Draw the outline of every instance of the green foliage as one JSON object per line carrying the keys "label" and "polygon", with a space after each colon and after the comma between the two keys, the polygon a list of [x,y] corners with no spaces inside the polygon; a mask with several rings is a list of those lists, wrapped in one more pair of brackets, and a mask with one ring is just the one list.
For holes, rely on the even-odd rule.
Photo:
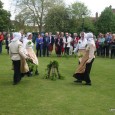
{"label": "green foliage", "polygon": [[[34,27],[37,25],[39,32],[42,32],[43,30],[44,23],[44,19],[46,15],[48,10],[58,4],[58,6],[60,2],[60,5],[64,5],[63,0],[16,0],[17,2],[17,9],[16,7],[17,12],[19,12],[16,17],[16,20],[22,24],[24,27],[24,23],[26,26],[26,24],[31,25]],[[22,21],[19,21],[20,20]]]}
{"label": "green foliage", "polygon": [[111,8],[109,7],[105,8],[105,9],[101,14],[101,15],[97,21],[96,24],[98,31],[99,32],[105,33],[109,32],[113,32],[114,34],[115,30],[115,14],[113,13]]}
{"label": "green foliage", "polygon": [[[3,52],[0,56],[0,114],[3,115],[26,115],[24,114],[31,115],[114,115],[115,111],[110,110],[115,108],[115,74],[115,59],[103,58],[96,58],[93,64],[92,69],[90,74],[92,82],[92,86],[88,86],[77,84],[73,82],[75,80],[72,76],[78,64],[78,58],[70,57],[68,59],[64,57],[60,57],[60,58],[55,56],[49,57],[43,57],[39,58],[39,70],[40,74],[39,77],[27,77],[25,76],[18,85],[14,86],[12,85],[13,77],[13,71],[11,70],[12,64],[12,62],[7,54],[6,48],[5,50],[3,46]],[[55,60],[58,61],[60,69],[60,73],[64,75],[66,79],[64,80],[55,80],[57,81],[53,82],[50,80],[42,79],[44,75],[44,71],[47,65],[51,60]]]}
{"label": "green foliage", "polygon": [[51,62],[47,65],[47,69],[45,70],[47,70],[47,74],[45,76],[46,79],[56,80],[57,79],[64,79],[64,78],[59,72],[59,65],[57,61],[49,61]]}
{"label": "green foliage", "polygon": [[33,63],[32,62],[31,60],[27,60],[27,63],[30,70],[32,70],[33,75],[35,75],[37,68],[38,70],[38,65],[37,65]]}
{"label": "green foliage", "polygon": [[3,9],[3,5],[1,1],[0,2],[0,31],[8,31],[10,29],[11,25],[10,16],[11,16],[9,12]]}
{"label": "green foliage", "polygon": [[84,20],[84,28],[85,32],[91,32],[96,33],[97,29],[96,31],[96,28],[94,24],[94,19],[93,21],[90,17],[86,17]]}
{"label": "green foliage", "polygon": [[4,9],[3,8],[3,2],[2,4],[1,0],[0,1],[0,8]]}
{"label": "green foliage", "polygon": [[63,6],[58,6],[60,5],[56,6],[52,8],[49,10],[47,16],[46,14],[45,23],[45,31],[52,31],[54,33],[57,31],[63,31],[64,32],[69,31],[69,17],[67,9]]}
{"label": "green foliage", "polygon": [[[89,11],[86,5],[85,7],[85,4],[80,2],[76,2],[72,4],[71,4],[68,9],[69,13],[69,17],[70,17],[69,23],[70,27],[69,28],[69,32],[73,33],[74,32],[80,33],[80,32],[84,30],[82,30],[83,28],[82,29],[83,24],[83,19],[84,21],[84,29],[85,31],[89,31],[93,30],[94,32],[94,28],[93,21],[89,19],[88,18],[89,14],[90,16],[90,9]],[[84,14],[84,18],[83,16]]]}
{"label": "green foliage", "polygon": [[[74,19],[70,19],[70,23],[69,23],[71,26],[69,30],[69,32],[74,33],[75,32],[80,33],[82,30],[83,19],[79,18],[81,19],[77,19],[73,18]],[[87,32],[91,32],[96,33],[96,26],[94,25],[94,21],[89,17],[85,17],[84,20],[84,31]]]}
{"label": "green foliage", "polygon": [[82,16],[84,13],[86,17],[87,16],[90,15],[90,11],[88,9],[86,5],[85,7],[85,4],[80,2],[76,2],[72,4],[69,6],[70,13],[72,14],[70,14],[71,16],[76,18],[77,19],[82,18]]}
{"label": "green foliage", "polygon": [[[90,15],[90,11],[88,9],[83,3],[79,2],[76,2],[74,3],[68,7],[62,6],[56,6],[52,8],[49,10],[47,16],[46,14],[45,23],[45,30],[48,31],[52,31],[53,33],[57,31],[61,31],[65,32],[69,31],[68,32],[72,33],[77,31],[78,32],[82,31],[82,14],[85,13],[85,17],[86,16]],[[90,30],[94,30],[94,27],[92,23],[90,22],[89,21],[90,26],[86,26],[87,31]]]}

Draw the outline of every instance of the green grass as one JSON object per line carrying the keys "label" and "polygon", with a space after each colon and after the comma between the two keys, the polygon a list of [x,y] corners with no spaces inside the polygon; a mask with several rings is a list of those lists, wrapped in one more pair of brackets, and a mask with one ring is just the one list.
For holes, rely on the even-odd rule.
{"label": "green grass", "polygon": [[[5,48],[3,52],[3,53],[0,57],[0,115],[115,115],[115,111],[110,111],[110,109],[115,109],[115,61],[114,59],[104,58],[96,58],[93,65],[91,73],[92,86],[79,85],[73,82],[75,80],[72,76],[75,70],[78,63],[78,59],[74,57],[62,57],[58,58],[54,56],[52,57],[47,57],[39,58],[39,71],[40,75],[38,76],[28,77],[24,77],[20,83],[18,85],[14,86],[12,84],[13,77],[13,72],[11,69],[11,61],[8,55],[7,54]],[[45,72],[46,65],[52,60],[56,60],[59,62],[59,66],[60,72],[65,78],[64,80],[58,80],[54,81],[45,79],[43,79]]]}

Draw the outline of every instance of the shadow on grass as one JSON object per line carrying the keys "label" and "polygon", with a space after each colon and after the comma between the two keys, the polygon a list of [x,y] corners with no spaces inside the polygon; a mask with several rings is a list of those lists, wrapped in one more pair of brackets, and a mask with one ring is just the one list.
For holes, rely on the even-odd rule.
{"label": "shadow on grass", "polygon": [[77,83],[73,81],[74,82],[69,82],[71,83],[67,84],[75,87],[81,87],[79,88],[84,87],[93,87],[90,85],[85,85],[84,81],[83,83]]}

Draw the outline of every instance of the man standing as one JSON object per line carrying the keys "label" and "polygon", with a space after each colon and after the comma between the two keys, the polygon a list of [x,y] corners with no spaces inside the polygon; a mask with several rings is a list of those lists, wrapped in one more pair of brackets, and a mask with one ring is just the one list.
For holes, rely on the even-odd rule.
{"label": "man standing", "polygon": [[45,36],[43,38],[43,56],[45,57],[47,51],[47,57],[49,57],[49,47],[50,39],[48,33],[45,33]]}
{"label": "man standing", "polygon": [[4,39],[4,37],[1,31],[0,33],[0,55],[2,52],[2,42]]}
{"label": "man standing", "polygon": [[54,37],[53,37],[51,32],[49,32],[50,43],[49,46],[49,52],[50,56],[53,50],[54,41]]}
{"label": "man standing", "polygon": [[11,59],[13,63],[14,70],[13,85],[15,85],[20,82],[22,76],[21,75],[21,70],[20,72],[21,66],[21,57],[25,58],[26,60],[28,58],[26,54],[24,52],[22,43],[19,41],[21,38],[21,33],[16,32],[14,33],[13,34],[13,38],[10,44],[9,45],[9,54]]}
{"label": "man standing", "polygon": [[64,40],[64,42],[65,54],[69,55],[70,46],[71,40],[71,38],[68,33],[66,33],[66,37],[62,40]]}

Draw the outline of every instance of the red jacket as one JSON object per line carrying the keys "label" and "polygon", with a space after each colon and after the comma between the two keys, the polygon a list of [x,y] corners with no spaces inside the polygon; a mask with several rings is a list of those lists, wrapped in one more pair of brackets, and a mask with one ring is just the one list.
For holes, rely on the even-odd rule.
{"label": "red jacket", "polygon": [[4,36],[2,35],[0,35],[0,42],[4,40]]}

